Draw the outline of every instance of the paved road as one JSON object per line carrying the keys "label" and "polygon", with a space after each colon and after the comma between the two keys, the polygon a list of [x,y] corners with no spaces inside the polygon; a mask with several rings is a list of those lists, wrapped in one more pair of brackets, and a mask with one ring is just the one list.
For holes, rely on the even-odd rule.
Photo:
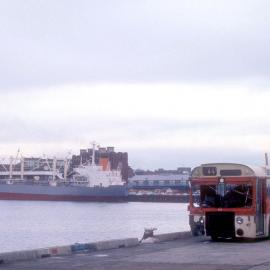
{"label": "paved road", "polygon": [[201,238],[191,238],[176,241],[152,244],[144,244],[137,247],[118,249],[107,251],[84,254],[78,254],[66,257],[55,257],[47,258],[26,262],[19,262],[0,266],[0,269],[50,270],[54,269],[67,270],[84,270],[88,269],[95,270],[119,270],[123,269],[128,270],[140,270],[144,269],[151,270],[209,270],[240,270],[244,269],[257,270],[270,270],[270,240],[259,241],[255,242],[213,242],[207,239]]}

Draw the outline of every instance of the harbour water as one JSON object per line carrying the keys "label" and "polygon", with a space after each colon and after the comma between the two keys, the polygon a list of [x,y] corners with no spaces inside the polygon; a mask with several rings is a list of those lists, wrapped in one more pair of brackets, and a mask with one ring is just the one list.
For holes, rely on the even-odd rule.
{"label": "harbour water", "polygon": [[143,234],[145,228],[154,227],[158,228],[157,233],[163,233],[189,230],[188,221],[187,204],[175,203],[142,203],[138,202],[120,203],[90,203],[56,202],[24,201],[0,201],[0,207],[1,211],[0,220],[0,229],[1,233],[0,240],[0,252],[38,248],[57,245],[64,245],[78,242],[82,243],[102,240],[115,239],[130,237],[136,237],[140,238]]}

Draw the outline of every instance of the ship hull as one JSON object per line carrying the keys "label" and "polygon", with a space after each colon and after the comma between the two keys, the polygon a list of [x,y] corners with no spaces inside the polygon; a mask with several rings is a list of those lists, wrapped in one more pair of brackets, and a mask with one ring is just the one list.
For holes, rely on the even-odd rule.
{"label": "ship hull", "polygon": [[65,186],[55,186],[57,187],[49,186],[34,185],[16,184],[9,185],[5,184],[0,184],[0,200],[25,200],[48,201],[102,201],[106,202],[121,201],[126,201],[128,192],[126,186],[95,187],[87,187]]}

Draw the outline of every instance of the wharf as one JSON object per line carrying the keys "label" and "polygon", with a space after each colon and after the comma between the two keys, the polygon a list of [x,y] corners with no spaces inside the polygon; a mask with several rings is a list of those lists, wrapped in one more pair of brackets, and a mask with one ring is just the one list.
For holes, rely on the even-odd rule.
{"label": "wharf", "polygon": [[117,270],[121,269],[138,270],[197,270],[263,270],[270,269],[270,240],[266,240],[247,242],[233,242],[229,241],[223,242],[214,242],[207,238],[203,237],[187,238],[164,242],[152,243],[146,243],[131,247],[83,253],[73,254],[66,256],[58,256],[28,261],[14,262],[0,265],[0,269],[23,269],[32,270],[36,269],[45,270],[53,269],[66,270],[80,270],[84,269],[101,270]]}
{"label": "wharf", "polygon": [[133,195],[129,194],[127,198],[127,201],[132,202],[162,202],[187,203],[189,202],[189,196],[187,195],[151,195],[153,194],[145,195]]}

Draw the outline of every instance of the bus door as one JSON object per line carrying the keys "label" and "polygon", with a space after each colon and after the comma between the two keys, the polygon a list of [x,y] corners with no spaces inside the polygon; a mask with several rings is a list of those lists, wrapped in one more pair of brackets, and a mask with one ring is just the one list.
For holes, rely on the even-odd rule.
{"label": "bus door", "polygon": [[256,235],[263,235],[264,233],[264,222],[263,203],[263,181],[259,179],[257,179],[256,182]]}

